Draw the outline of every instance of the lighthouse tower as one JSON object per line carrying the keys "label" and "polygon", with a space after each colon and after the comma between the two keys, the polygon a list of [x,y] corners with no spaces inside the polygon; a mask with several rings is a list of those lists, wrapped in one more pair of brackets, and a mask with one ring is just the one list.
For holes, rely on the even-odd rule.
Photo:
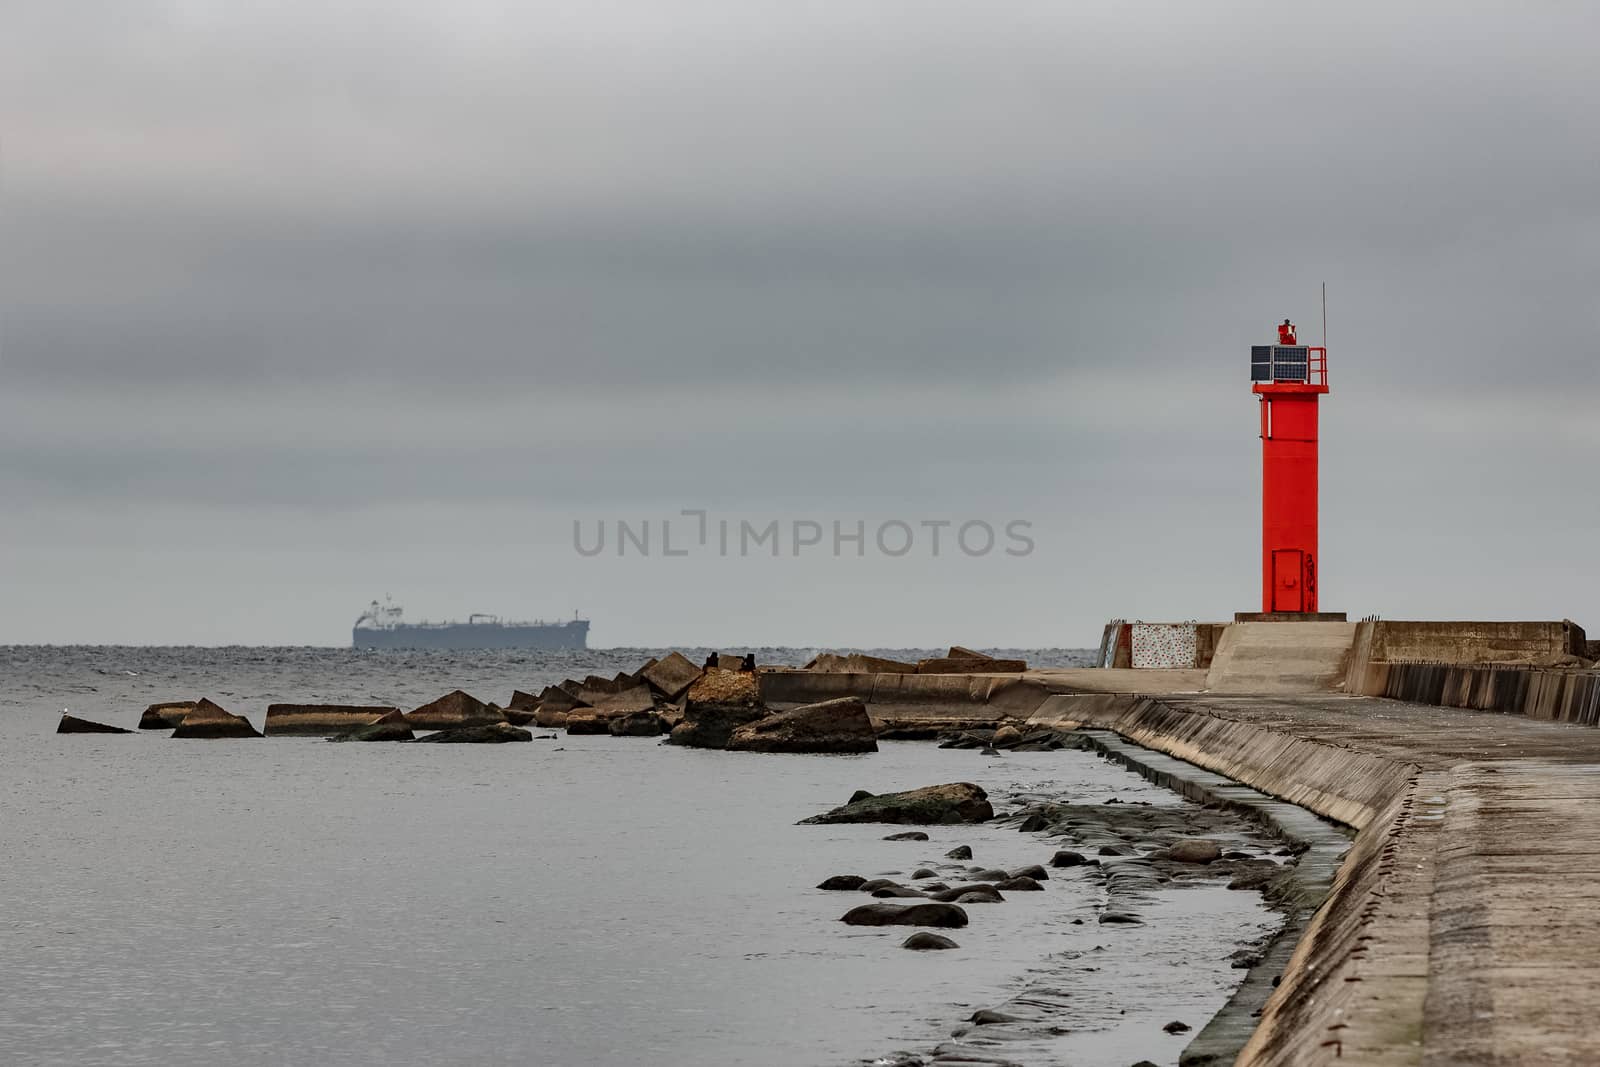
{"label": "lighthouse tower", "polygon": [[1279,329],[1279,344],[1251,346],[1251,388],[1258,398],[1263,451],[1262,542],[1262,612],[1272,614],[1309,614],[1318,612],[1319,563],[1318,550],[1318,402],[1328,391],[1326,348],[1297,344],[1294,326],[1287,321]]}

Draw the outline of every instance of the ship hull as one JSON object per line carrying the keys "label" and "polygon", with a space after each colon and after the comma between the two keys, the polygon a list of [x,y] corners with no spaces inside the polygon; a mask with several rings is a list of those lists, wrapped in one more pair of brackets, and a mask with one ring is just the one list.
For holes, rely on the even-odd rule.
{"label": "ship hull", "polygon": [[352,630],[353,648],[360,649],[417,650],[472,650],[505,649],[557,650],[586,649],[589,622],[579,620],[559,625],[539,625],[467,624],[432,626],[414,626],[402,625],[390,628],[356,628]]}

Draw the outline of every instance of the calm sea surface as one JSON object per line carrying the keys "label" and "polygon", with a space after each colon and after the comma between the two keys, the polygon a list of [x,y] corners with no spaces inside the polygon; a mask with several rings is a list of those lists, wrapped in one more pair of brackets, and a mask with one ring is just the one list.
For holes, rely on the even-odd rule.
{"label": "calm sea surface", "polygon": [[[968,843],[982,864],[1006,867],[1049,861],[1050,843],[1007,827],[932,827],[929,843],[881,841],[889,826],[794,826],[864,787],[877,793],[954,780],[978,781],[998,800],[1021,793],[1178,806],[1180,799],[1084,752],[1012,754],[1000,760],[923,743],[888,743],[875,756],[835,757],[732,754],[660,746],[653,740],[574,736],[503,746],[332,745],[315,738],[177,742],[163,733],[55,736],[61,710],[129,727],[153,701],[207,696],[261,725],[266,704],[279,700],[419,704],[457,686],[494,701],[574,675],[635,669],[647,652],[372,654],[323,649],[0,648],[0,1062],[24,1064],[857,1064],[900,1049],[927,1052],[972,1013],[1046,980],[1075,1006],[1059,1039],[1024,1063],[1175,1063],[1186,1039],[1161,1032],[1170,1019],[1201,1026],[1240,978],[1225,956],[1275,923],[1254,894],[1198,887],[1158,892],[1142,926],[1097,926],[1098,884],[1074,871],[1054,872],[1043,893],[1012,893],[1004,905],[973,906],[957,952],[913,953],[898,948],[909,930],[844,927],[837,917],[866,897],[811,888],[829,874],[908,872]],[[1082,663],[1083,653],[1028,650],[1036,664]],[[756,650],[763,662],[805,661],[812,650]]]}

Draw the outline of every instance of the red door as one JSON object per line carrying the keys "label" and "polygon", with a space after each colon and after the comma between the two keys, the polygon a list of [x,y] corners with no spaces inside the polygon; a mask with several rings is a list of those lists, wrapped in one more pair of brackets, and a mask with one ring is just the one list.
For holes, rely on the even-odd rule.
{"label": "red door", "polygon": [[1300,612],[1305,611],[1304,552],[1300,550],[1280,549],[1273,552],[1273,600],[1272,611],[1277,612]]}

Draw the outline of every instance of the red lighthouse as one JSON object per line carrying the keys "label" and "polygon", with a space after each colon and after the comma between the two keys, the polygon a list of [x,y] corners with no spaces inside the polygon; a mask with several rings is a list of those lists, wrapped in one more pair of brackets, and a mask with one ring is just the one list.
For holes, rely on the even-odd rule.
{"label": "red lighthouse", "polygon": [[1318,609],[1318,401],[1328,391],[1326,347],[1297,345],[1294,326],[1286,320],[1279,328],[1279,344],[1251,346],[1251,378],[1260,409],[1260,435],[1263,446],[1262,551],[1262,612],[1267,613],[1316,613]]}

